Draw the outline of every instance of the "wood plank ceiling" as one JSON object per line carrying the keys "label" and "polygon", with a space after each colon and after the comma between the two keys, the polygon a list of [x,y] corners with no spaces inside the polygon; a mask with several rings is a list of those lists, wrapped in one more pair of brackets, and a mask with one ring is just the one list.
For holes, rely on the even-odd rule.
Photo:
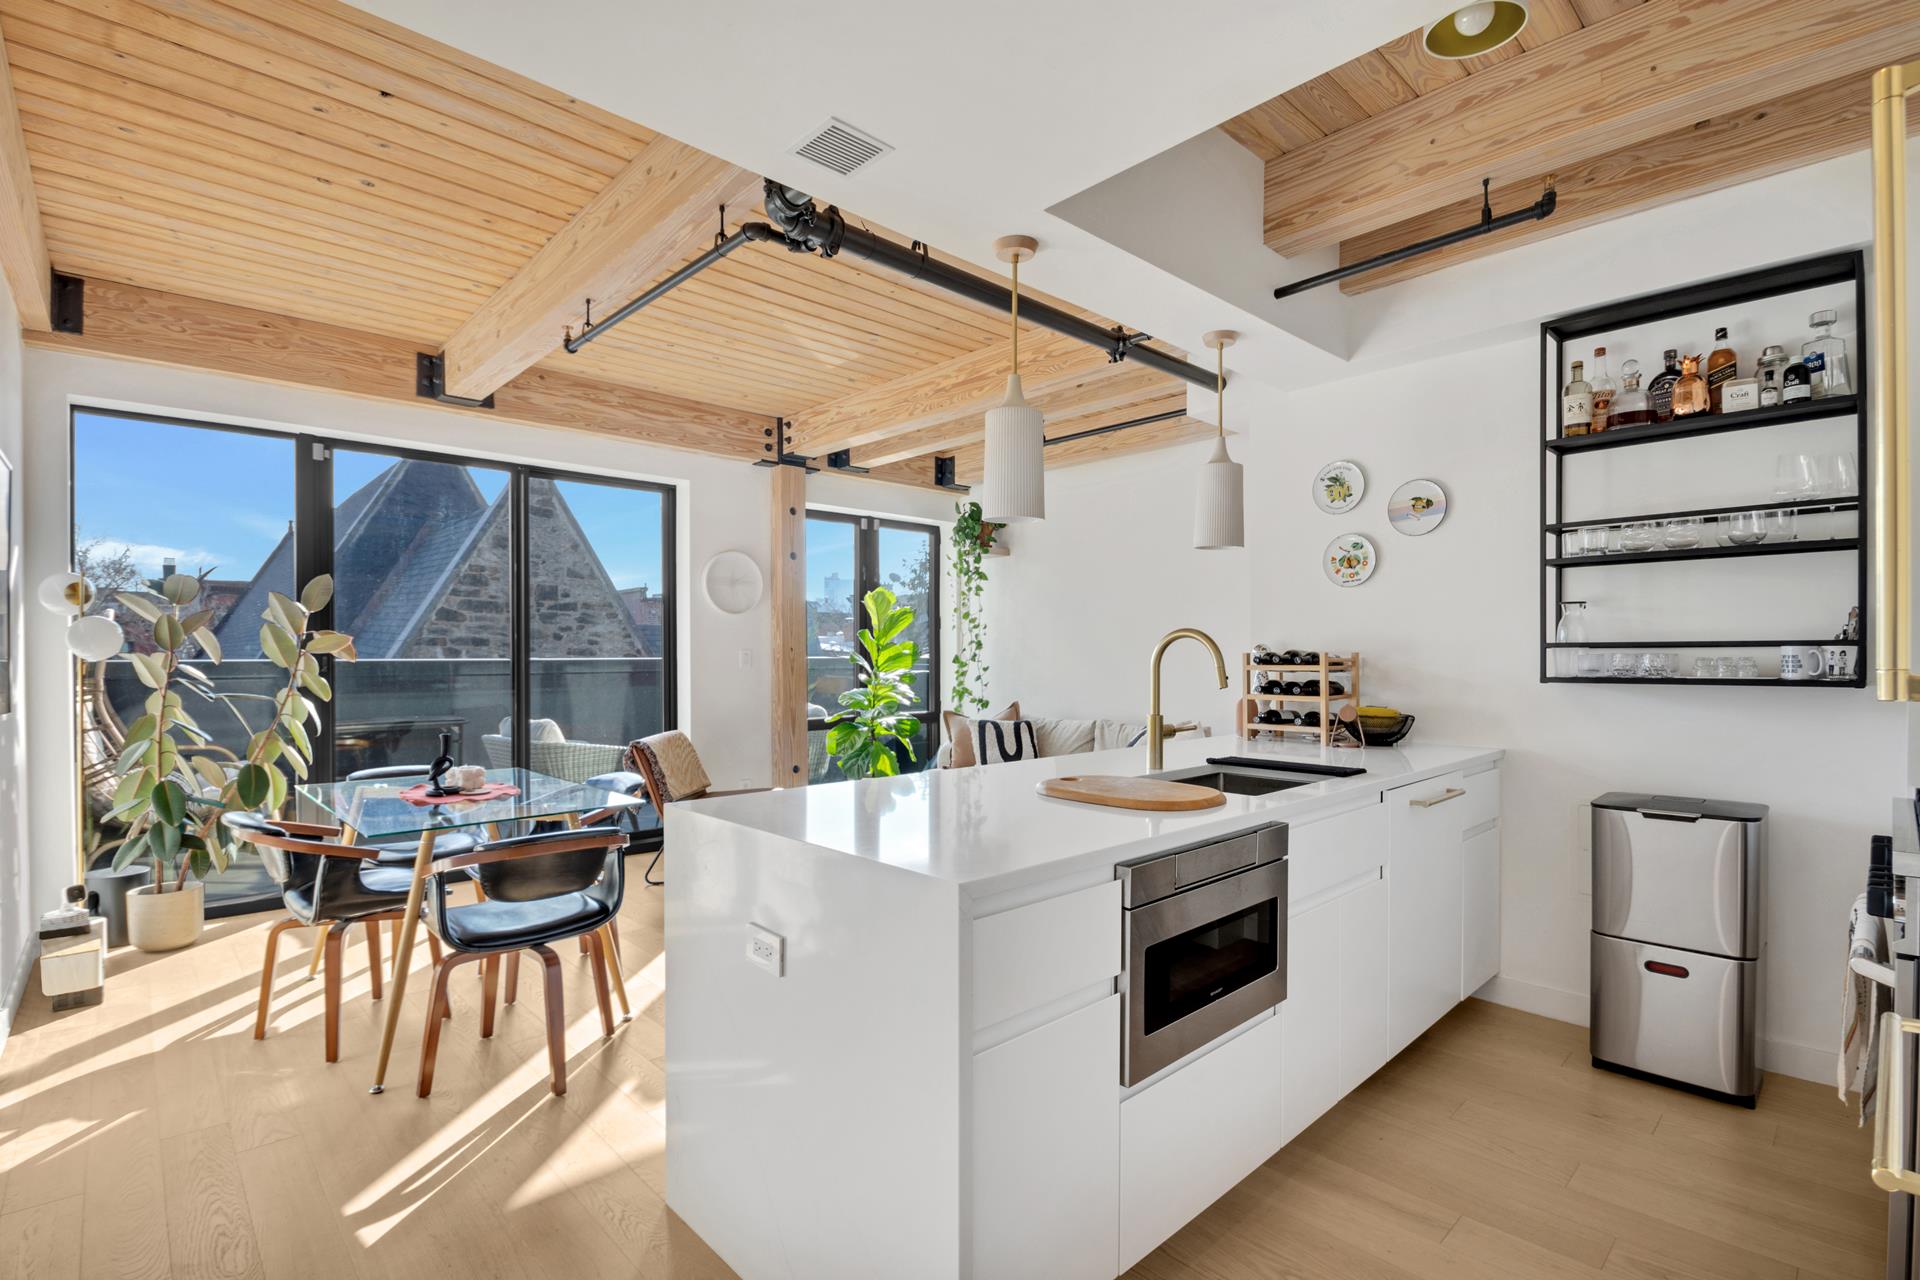
{"label": "wood plank ceiling", "polygon": [[[435,351],[654,141],[653,131],[333,0],[0,0],[0,24],[52,267],[64,273],[334,326]],[[973,304],[841,258],[832,262],[749,245],[573,356],[557,349],[533,367],[761,416],[791,417],[865,389],[897,382],[1004,340],[1005,319]],[[703,250],[722,223],[716,208],[711,225],[689,240],[685,258]],[[1139,403],[1163,403],[1175,384],[1161,380],[1140,390]],[[762,215],[750,207],[726,210],[726,229]],[[626,299],[593,298],[599,316]]]}
{"label": "wood plank ceiling", "polygon": [[1492,176],[1495,213],[1530,205],[1551,178],[1560,201],[1553,216],[1350,278],[1340,288],[1355,294],[1635,211],[1865,147],[1869,134],[1867,79],[1872,68],[1920,54],[1920,7],[1907,0],[1842,0],[1811,7],[1789,0],[1530,0],[1530,20],[1517,39],[1486,56],[1451,62],[1425,53],[1418,29],[1223,122],[1223,130],[1266,163],[1266,243],[1282,255],[1337,242],[1343,265],[1470,224],[1479,217],[1478,174]]}

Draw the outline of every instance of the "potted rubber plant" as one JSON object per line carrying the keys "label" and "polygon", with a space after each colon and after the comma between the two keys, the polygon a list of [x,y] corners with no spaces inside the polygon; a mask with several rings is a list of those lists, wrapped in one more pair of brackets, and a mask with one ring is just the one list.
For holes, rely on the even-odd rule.
{"label": "potted rubber plant", "polygon": [[903,637],[916,618],[913,609],[898,604],[893,592],[877,586],[862,599],[869,625],[857,634],[858,647],[851,660],[859,672],[860,684],[840,694],[838,701],[845,710],[828,723],[826,748],[845,775],[851,779],[896,775],[899,771],[894,745],[899,742],[909,759],[915,759],[911,739],[918,722],[902,709],[916,701],[911,671],[917,656],[917,643]]}
{"label": "potted rubber plant", "polygon": [[[332,599],[332,579],[324,575],[309,581],[298,600],[271,592],[259,634],[264,657],[285,672],[284,686],[272,695],[220,691],[199,663],[218,665],[222,658],[213,609],[194,607],[202,592],[199,578],[176,573],[161,581],[158,601],[144,593],[120,592],[118,601],[152,626],[154,650],[128,655],[134,674],[148,690],[143,714],[127,726],[122,752],[114,762],[115,790],[107,819],[125,824],[126,835],[113,857],[116,870],[144,857],[154,864],[154,883],[134,889],[128,898],[128,936],[141,951],[173,950],[198,940],[204,918],[204,877],[230,866],[235,844],[220,819],[228,811],[275,811],[285,802],[292,777],[306,778],[314,755],[312,732],[321,724],[316,703],[330,701],[332,690],[320,670],[320,654],[350,661],[357,657],[351,635],[310,628],[311,617]],[[188,707],[188,698],[233,716],[247,735],[246,752],[224,762],[199,749],[213,740]],[[243,708],[249,703],[265,711],[257,731]],[[189,645],[200,651],[189,661]]]}

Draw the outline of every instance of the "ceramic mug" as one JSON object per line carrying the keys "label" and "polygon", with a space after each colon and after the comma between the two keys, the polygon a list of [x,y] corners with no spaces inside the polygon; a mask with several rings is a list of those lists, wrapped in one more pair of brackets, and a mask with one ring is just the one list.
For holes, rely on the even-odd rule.
{"label": "ceramic mug", "polygon": [[1825,662],[1821,649],[1814,646],[1782,646],[1780,650],[1780,678],[1784,680],[1804,680],[1821,678],[1825,670]]}
{"label": "ceramic mug", "polygon": [[1822,652],[1825,679],[1846,680],[1849,675],[1848,669],[1852,658],[1852,645],[1824,645]]}

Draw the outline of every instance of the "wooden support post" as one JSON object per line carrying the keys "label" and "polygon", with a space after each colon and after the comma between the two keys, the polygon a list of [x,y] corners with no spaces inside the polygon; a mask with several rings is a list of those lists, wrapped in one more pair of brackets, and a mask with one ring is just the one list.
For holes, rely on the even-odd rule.
{"label": "wooden support post", "polygon": [[807,739],[806,716],[807,695],[805,573],[805,473],[801,468],[782,466],[772,469],[771,518],[774,563],[771,567],[772,632],[770,649],[772,666],[772,785],[779,786],[803,785],[806,781]]}

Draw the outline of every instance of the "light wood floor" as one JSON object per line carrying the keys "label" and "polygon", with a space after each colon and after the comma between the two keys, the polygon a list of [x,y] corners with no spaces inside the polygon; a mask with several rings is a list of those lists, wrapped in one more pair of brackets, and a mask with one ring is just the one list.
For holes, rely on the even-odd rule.
{"label": "light wood floor", "polygon": [[[636,1019],[602,1042],[585,960],[566,952],[571,1082],[564,1100],[546,1093],[540,996],[528,982],[490,1042],[477,1038],[478,979],[461,973],[431,1100],[413,1098],[426,963],[415,969],[386,1096],[366,1095],[382,1007],[367,999],[364,945],[350,947],[341,1063],[322,1063],[318,983],[305,981],[306,949],[284,946],[273,1027],[266,1042],[250,1039],[265,916],[214,923],[200,945],[163,956],[115,955],[106,1004],[55,1016],[35,990],[25,1001],[0,1067],[0,1276],[175,1277],[679,1277],[716,1280],[733,1275],[664,1205],[662,969],[659,891],[634,884],[621,926]],[[1867,1181],[1868,1142],[1827,1089],[1775,1076],[1754,1114],[1589,1069],[1583,1029],[1470,1001],[1134,1270],[1138,1280],[1638,1277],[1642,1280],[1788,1280],[1881,1275],[1885,1201]]]}

